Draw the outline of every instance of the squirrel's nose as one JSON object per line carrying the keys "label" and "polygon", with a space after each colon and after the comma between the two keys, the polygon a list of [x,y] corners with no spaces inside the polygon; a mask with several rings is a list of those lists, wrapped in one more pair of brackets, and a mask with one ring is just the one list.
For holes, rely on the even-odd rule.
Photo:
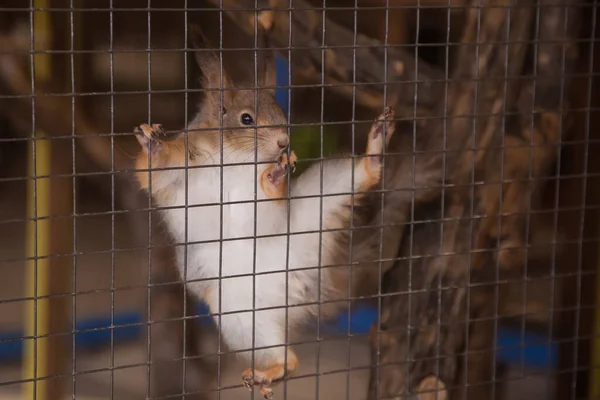
{"label": "squirrel's nose", "polygon": [[286,137],[284,138],[279,139],[277,143],[280,149],[285,149],[289,144],[289,139]]}

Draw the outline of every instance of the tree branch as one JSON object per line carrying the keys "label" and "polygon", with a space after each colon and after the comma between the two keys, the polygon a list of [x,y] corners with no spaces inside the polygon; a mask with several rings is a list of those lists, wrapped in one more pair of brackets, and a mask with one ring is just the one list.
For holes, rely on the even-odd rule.
{"label": "tree branch", "polygon": [[[489,288],[470,288],[473,273],[489,271],[496,264],[494,252],[487,251],[489,234],[486,218],[473,219],[473,212],[494,219],[497,214],[490,214],[483,211],[497,206],[500,197],[489,196],[490,190],[474,186],[490,165],[489,160],[494,159],[493,167],[496,172],[501,170],[502,152],[495,146],[504,137],[502,108],[516,104],[519,83],[507,82],[506,77],[513,78],[521,74],[525,63],[526,43],[531,28],[532,14],[528,0],[520,0],[507,19],[509,2],[503,0],[473,1],[468,11],[457,62],[452,71],[447,98],[441,97],[438,106],[448,120],[428,119],[421,125],[427,139],[422,148],[424,156],[412,168],[416,176],[431,177],[437,175],[437,188],[430,182],[429,197],[418,198],[414,229],[410,229],[397,256],[400,259],[385,278],[387,297],[382,300],[380,332],[373,331],[372,354],[379,368],[372,371],[369,398],[402,396],[415,391],[423,377],[434,375],[450,388],[468,391],[468,397],[481,399],[489,398],[489,387],[480,384],[490,380],[491,354],[493,347],[493,323],[477,322],[479,317],[486,316],[493,302]],[[398,176],[402,176],[415,161],[406,156],[400,165]],[[468,359],[468,371],[466,377],[460,367],[465,352]],[[456,184],[442,190],[443,183]],[[465,342],[467,329],[470,341]]]}
{"label": "tree branch", "polygon": [[[439,70],[416,58],[405,49],[398,47],[387,47],[379,41],[354,32],[326,18],[322,8],[312,7],[306,0],[293,0],[291,10],[288,0],[259,1],[261,12],[250,8],[247,0],[223,0],[223,11],[242,29],[249,35],[255,35],[255,21],[270,32],[271,40],[280,55],[290,59],[291,71],[295,82],[322,83],[322,72],[324,82],[331,90],[350,99],[355,99],[358,104],[380,112],[384,105],[383,84],[387,84],[387,103],[404,115],[413,116],[415,108],[429,110],[434,107],[444,89],[443,84],[444,74]],[[221,0],[209,0],[212,4],[219,5]]]}

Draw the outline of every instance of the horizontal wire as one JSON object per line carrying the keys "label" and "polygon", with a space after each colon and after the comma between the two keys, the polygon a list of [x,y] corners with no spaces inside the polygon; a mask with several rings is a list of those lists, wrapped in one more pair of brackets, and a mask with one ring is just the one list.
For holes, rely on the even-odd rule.
{"label": "horizontal wire", "polygon": [[[68,8],[60,7],[0,7],[0,11],[33,12],[37,11],[60,12],[135,12],[146,13],[150,12],[199,11],[213,12],[217,13],[228,10],[235,11],[245,11],[250,12],[275,10],[279,12],[300,11],[330,11],[334,12],[343,11],[355,11],[357,7],[343,6],[334,6],[320,7],[316,6],[300,7],[296,5],[293,7],[287,7],[283,6],[271,7],[230,8],[225,7],[221,10],[216,7],[167,7],[163,8],[155,7],[146,7],[142,8],[128,7],[119,8],[115,7],[89,7],[91,8],[79,7]],[[442,6],[433,6],[425,4],[413,5],[394,5],[384,6],[362,5],[357,8],[361,11],[384,11],[388,9],[394,10],[417,9],[455,9],[459,10],[480,9],[512,9],[527,8],[527,5],[519,4],[515,4],[505,5],[496,3],[483,6],[475,4],[464,5],[448,3]],[[586,4],[567,5],[563,2],[552,3],[544,4],[544,7],[578,8],[591,8],[594,6]]]}

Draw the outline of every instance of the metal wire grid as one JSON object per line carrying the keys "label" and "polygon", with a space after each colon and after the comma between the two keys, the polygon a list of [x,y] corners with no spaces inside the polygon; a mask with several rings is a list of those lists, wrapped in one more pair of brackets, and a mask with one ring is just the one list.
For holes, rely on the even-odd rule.
{"label": "metal wire grid", "polygon": [[[73,116],[71,120],[71,132],[61,132],[61,135],[52,137],[52,141],[59,138],[72,140],[71,151],[73,174],[56,174],[52,173],[52,177],[70,177],[72,181],[72,193],[73,199],[77,198],[77,186],[76,178],[106,175],[110,177],[111,194],[110,198],[111,208],[109,212],[80,212],[75,201],[72,216],[73,244],[73,251],[62,254],[50,254],[46,256],[35,255],[33,259],[35,263],[60,256],[72,256],[74,264],[72,282],[74,289],[76,285],[77,256],[104,253],[108,252],[111,256],[111,288],[82,291],[74,291],[70,293],[52,294],[44,296],[26,297],[1,300],[5,304],[35,300],[33,301],[63,297],[72,297],[71,307],[74,317],[76,313],[77,296],[94,293],[110,293],[110,314],[111,325],[105,329],[111,330],[110,350],[111,348],[110,367],[89,371],[78,371],[76,367],[75,349],[76,343],[75,334],[88,332],[76,328],[76,318],[72,318],[71,331],[58,334],[36,335],[35,339],[46,337],[63,336],[72,337],[71,344],[73,353],[71,373],[62,377],[72,377],[72,391],[74,397],[76,390],[76,377],[85,374],[101,372],[109,372],[110,376],[111,396],[114,396],[114,372],[120,369],[142,366],[146,366],[148,384],[145,395],[150,396],[151,341],[152,337],[149,330],[146,338],[147,344],[147,362],[138,364],[119,366],[115,365],[115,345],[113,333],[115,326],[115,296],[119,291],[123,291],[142,288],[147,290],[148,316],[152,313],[150,297],[152,289],[170,284],[152,282],[152,267],[149,263],[152,259],[152,252],[161,248],[150,241],[143,249],[148,251],[148,281],[144,284],[120,287],[116,286],[115,275],[116,255],[124,249],[118,249],[116,245],[116,235],[115,218],[122,214],[130,212],[130,210],[118,210],[116,196],[118,192],[117,183],[115,177],[118,170],[115,160],[116,150],[115,141],[120,136],[130,135],[130,132],[117,132],[114,115],[116,96],[126,94],[142,94],[147,95],[148,101],[147,115],[149,121],[154,122],[152,104],[154,95],[161,93],[183,93],[185,97],[185,106],[184,118],[186,122],[190,119],[187,110],[188,96],[198,91],[191,87],[187,61],[189,49],[186,44],[182,48],[170,49],[159,49],[153,48],[152,37],[152,17],[154,12],[175,12],[184,14],[186,22],[183,27],[186,38],[188,31],[188,13],[208,11],[203,7],[193,8],[185,1],[183,7],[161,8],[153,8],[154,4],[149,1],[146,7],[117,8],[112,0],[107,7],[87,8],[78,9],[74,4],[74,0],[70,0],[68,6],[63,8],[50,6],[37,7],[32,0],[27,8],[20,8],[1,9],[1,11],[22,11],[30,14],[30,22],[31,48],[33,48],[34,35],[33,20],[36,13],[45,10],[66,12],[69,16],[69,50],[47,50],[35,53],[42,54],[65,54],[69,56],[70,70],[70,75],[68,79],[70,86],[69,93],[51,93],[56,97],[65,96],[71,98],[71,111]],[[106,133],[100,133],[98,137],[109,138],[111,151],[110,156],[111,171],[105,172],[78,172],[75,161],[77,153],[73,136],[79,133],[75,122],[75,98],[102,95],[110,95],[110,131]],[[354,11],[354,41],[348,48],[352,49],[352,80],[351,84],[345,83],[333,84],[327,81],[325,68],[321,69],[320,74],[321,81],[319,85],[290,85],[287,89],[290,98],[293,90],[309,87],[319,88],[321,105],[318,123],[306,123],[298,124],[290,123],[287,127],[289,133],[296,126],[319,126],[319,143],[320,153],[318,157],[308,158],[308,161],[316,162],[332,158],[324,154],[324,129],[328,126],[334,126],[340,122],[327,122],[324,106],[327,90],[335,90],[336,86],[350,86],[352,91],[351,98],[352,102],[351,119],[352,127],[351,131],[352,155],[360,154],[360,150],[353,147],[356,140],[356,124],[362,122],[357,117],[357,105],[356,92],[362,86],[370,83],[358,83],[356,73],[356,64],[361,48],[357,42],[357,24],[359,13],[358,5],[356,0],[350,9]],[[109,54],[110,74],[110,89],[108,93],[87,93],[79,92],[75,81],[82,79],[76,75],[75,55],[82,54],[89,55],[103,52]],[[85,50],[77,49],[76,38],[75,17],[78,11],[87,12],[108,13],[110,22],[109,27],[109,45],[108,50]],[[115,38],[114,29],[114,14],[123,12],[142,12],[147,14],[147,49],[135,49],[119,50],[114,47]],[[114,56],[120,52],[141,52],[147,54],[147,64],[143,67],[147,68],[147,90],[137,90],[121,91],[116,89],[115,80],[115,65]],[[184,90],[176,89],[162,90],[153,88],[152,73],[152,54],[163,52],[180,51],[184,53]],[[109,216],[111,220],[111,244],[109,250],[91,252],[80,250],[80,244],[78,240],[76,219],[88,216]],[[550,296],[553,300],[550,314],[549,333],[551,342],[557,341],[552,335],[553,316],[555,312],[566,311],[575,311],[576,316],[574,338],[581,339],[585,337],[579,334],[579,312],[589,306],[581,303],[581,285],[586,276],[591,276],[594,272],[582,270],[583,259],[578,259],[577,271],[566,273],[557,272],[555,263],[556,255],[552,259],[550,278],[554,281],[559,278],[575,277],[578,281],[576,298],[580,299],[574,307],[560,307],[553,303],[557,291],[553,283]],[[596,175],[587,171],[588,158],[588,151],[584,153],[585,157],[583,161],[584,169],[582,173],[578,173],[574,176],[560,175],[562,156],[559,150],[556,161],[556,173],[542,178],[555,182],[556,188],[556,194],[554,198],[554,209],[550,211],[536,210],[531,210],[529,204],[524,215],[527,221],[525,225],[527,232],[530,228],[530,216],[547,212],[553,215],[553,233],[552,246],[556,248],[558,225],[559,196],[560,180],[572,177],[578,177],[584,180],[582,198],[586,199],[586,180]],[[580,75],[589,79],[586,103],[581,110],[588,113],[585,130],[586,134],[582,141],[569,141],[570,144],[582,144],[586,146],[595,141],[589,137],[589,113],[595,111],[592,106],[592,80],[594,76],[593,53],[593,47],[594,41],[592,36],[589,43],[591,53],[588,70]],[[578,254],[583,254],[583,246],[587,243],[595,243],[598,239],[594,237],[585,237],[583,230],[585,212],[589,210],[595,210],[598,206],[583,204],[584,205],[567,208],[560,207],[561,211],[569,210],[581,212],[581,218],[579,222],[580,230],[579,234],[575,239],[561,241],[565,244],[576,244],[579,248]],[[488,305],[494,309],[491,319],[497,332],[500,316],[498,294],[499,283],[520,282],[520,279],[502,279],[500,275],[500,268],[497,264],[495,269],[494,302]],[[325,374],[319,371],[320,351],[320,343],[324,340],[320,318],[317,318],[317,331],[317,355],[316,372],[312,374],[306,374],[290,378],[295,379],[314,377],[316,381],[316,398],[319,398],[319,378]],[[324,60],[327,56],[327,28],[326,19],[328,10],[323,7],[315,9],[322,13],[322,29],[324,33],[321,38],[321,53]],[[387,57],[388,39],[388,26],[391,22],[386,18],[383,42],[386,49],[386,58],[383,63],[384,67],[383,98],[386,99],[388,67]],[[225,52],[242,50],[238,48],[230,49],[224,49],[224,27],[223,23],[224,15],[219,13],[219,47]],[[347,372],[346,387],[347,398],[350,398],[350,372],[359,369],[348,365],[348,368],[326,373]],[[381,316],[382,299],[393,294],[385,293],[380,286],[376,295],[370,298],[378,302],[378,312]],[[256,240],[267,236],[261,236],[257,235],[256,221],[257,205],[260,201],[255,194],[254,205],[255,224],[254,229],[255,234],[251,237],[234,239],[253,239],[256,247]],[[413,114],[402,119],[410,121],[428,120],[432,117],[421,117],[418,112],[417,102],[415,100]],[[451,67],[448,61],[444,66],[446,77],[443,82],[446,86],[444,105],[448,104],[448,79]],[[184,313],[188,316],[181,318],[185,329],[188,322],[197,317],[188,315],[186,310],[190,307],[185,296],[183,300]],[[183,352],[181,359],[188,361],[198,357],[186,353],[187,343],[187,336],[183,335]],[[449,28],[445,38],[446,58],[449,58],[451,46],[456,44],[451,41]],[[489,283],[469,283],[467,293],[467,303],[469,304],[469,291],[478,287],[487,287]],[[412,240],[408,257],[397,257],[398,261],[407,260],[411,263],[420,257],[412,254]],[[221,364],[217,371],[217,384],[220,391],[233,388],[221,384]],[[422,46],[414,46],[415,58],[415,76],[419,69],[419,52]],[[291,60],[293,51],[291,33],[290,32],[287,48],[283,49]],[[441,152],[444,156],[442,170],[446,170],[445,163],[447,150],[446,137],[445,131],[443,137],[444,143]],[[416,7],[416,31],[419,32],[421,7]],[[148,237],[152,238],[155,234],[150,213],[150,219],[148,223]],[[489,183],[508,183],[517,181],[513,179],[504,179],[504,172],[500,171],[500,182],[485,182]],[[378,261],[380,273],[383,259],[383,244],[380,245]],[[454,219],[445,215],[442,207],[439,221],[449,222]],[[407,228],[410,232],[409,238],[413,236],[418,222],[409,224]],[[16,102],[18,97],[31,97],[30,95],[12,94],[6,98]],[[3,178],[4,183],[17,180],[28,180],[32,177]],[[477,211],[472,201],[470,213],[471,219],[477,219]],[[36,225],[40,221],[57,219],[57,216],[34,218]],[[381,7],[368,7],[372,9],[385,9],[387,15],[392,8],[389,3]],[[186,363],[183,363],[182,386],[186,387]],[[347,357],[349,362],[351,356],[350,339],[353,335],[346,331],[349,343]],[[415,137],[419,135],[418,126],[415,122],[410,133]],[[409,285],[408,289],[404,294],[418,294],[420,289],[414,289]],[[382,367],[380,360],[371,360],[372,366],[362,368]],[[36,129],[36,119],[34,114],[31,114],[32,134]],[[145,326],[159,321],[128,324],[127,326]],[[258,16],[256,5],[247,11],[255,11],[255,26],[258,26]],[[238,204],[244,202],[230,202],[224,201],[222,192],[220,205]],[[156,211],[157,207],[151,204],[148,198],[148,208],[141,211]],[[577,341],[573,353],[574,365],[578,365],[577,358]],[[501,115],[508,116],[519,112],[512,113],[503,106]],[[176,243],[175,246],[183,246],[187,249],[187,245],[199,243],[187,241],[183,243]],[[352,226],[349,231],[351,241],[354,233],[361,228]],[[534,176],[530,164],[528,177],[525,182],[533,180]],[[522,280],[531,280],[528,275],[526,262]],[[416,212],[414,198],[411,207],[410,215],[414,217]],[[189,206],[186,199],[186,239],[187,237],[187,213],[190,208],[196,206]],[[573,367],[566,371],[573,374],[573,382],[578,368]],[[31,79],[32,91],[36,94],[36,79]],[[23,219],[14,218],[5,220],[5,222],[24,222]],[[253,166],[257,175],[258,162],[249,162],[248,166]],[[593,13],[591,32],[595,32],[595,13]],[[223,243],[229,239],[223,239],[222,227],[220,235],[221,253]],[[438,338],[436,359],[442,357],[439,349],[440,345]],[[13,380],[1,384],[6,385],[26,382]],[[445,203],[445,185],[442,189],[441,203]],[[217,350],[219,355],[229,352],[220,346]],[[571,398],[575,398],[576,385],[572,385]],[[321,221],[322,219],[322,201],[325,196],[321,186]],[[287,112],[288,121],[293,117],[291,107]],[[31,58],[30,69],[34,69],[33,52],[31,52]],[[44,178],[34,172],[33,181]],[[320,299],[316,304],[320,307],[328,302]],[[522,317],[521,330],[525,330],[526,320]],[[440,239],[443,235],[444,224],[440,223]],[[465,342],[469,342],[469,331],[465,330]],[[502,103],[506,104],[508,95],[506,89]],[[3,261],[22,261],[23,259],[7,258]],[[292,70],[288,69],[287,74],[290,81],[292,80]],[[382,217],[379,228],[384,228],[386,224]],[[449,118],[445,106],[442,118]],[[2,141],[6,142],[24,140],[11,138]],[[479,117],[491,116],[478,114],[476,108],[473,114]],[[383,229],[380,229],[380,242],[383,243]],[[523,249],[528,252],[532,245],[528,243]],[[437,296],[438,306],[441,310],[441,297]],[[379,335],[374,348],[380,348]],[[475,191],[476,184],[471,183],[471,193]],[[438,312],[438,325],[442,325],[441,316]],[[498,147],[506,151],[506,147],[502,142]],[[311,267],[321,273],[323,267]],[[414,322],[409,320],[406,326],[415,326]],[[449,26],[451,19],[449,12],[446,20]],[[527,289],[524,285],[523,296],[527,297]],[[440,281],[437,289],[441,292],[443,288]],[[255,272],[249,276],[255,277],[262,273]],[[32,145],[35,153],[36,141],[31,141]],[[254,66],[255,77],[257,74],[257,62]],[[477,182],[476,178],[473,171],[472,182]],[[349,303],[357,298],[349,298],[345,300]],[[422,83],[413,80],[415,87]],[[24,337],[18,340],[33,339],[33,337]],[[291,26],[292,18],[292,12],[288,18]],[[293,235],[290,231],[288,218],[288,235]],[[352,264],[352,251],[350,250],[350,264]],[[381,193],[387,193],[386,189],[381,188]],[[534,41],[534,49],[540,43]],[[558,112],[562,114],[564,110],[562,106]],[[429,220],[420,223],[426,223],[437,222]],[[218,321],[223,313],[217,313]],[[526,373],[522,370],[520,374],[522,378]],[[409,307],[412,297],[408,295]],[[497,379],[494,371],[492,381]],[[254,303],[251,310],[257,310]],[[429,371],[435,375],[439,371]],[[82,70],[81,75],[85,76],[86,72]],[[322,230],[313,233],[323,234]],[[415,98],[419,92],[415,89]],[[475,162],[471,169],[475,171]],[[378,394],[376,398],[385,398]],[[32,103],[37,97],[32,96]],[[342,264],[329,267],[345,266]],[[174,27],[171,29],[181,29],[181,27]],[[256,40],[253,47],[258,46]],[[188,281],[184,273],[184,281]],[[506,76],[506,80],[513,79]],[[221,207],[221,221],[223,216]],[[478,384],[484,384],[490,382],[482,382]],[[34,390],[34,397],[38,397]],[[195,168],[187,165],[186,168]],[[34,190],[33,197],[37,196]],[[35,363],[38,357],[34,356]],[[222,168],[227,165],[222,163]],[[254,114],[258,114],[257,108]],[[380,206],[383,207],[383,199]],[[169,398],[178,395],[173,394]],[[509,15],[513,12],[512,8]]]}

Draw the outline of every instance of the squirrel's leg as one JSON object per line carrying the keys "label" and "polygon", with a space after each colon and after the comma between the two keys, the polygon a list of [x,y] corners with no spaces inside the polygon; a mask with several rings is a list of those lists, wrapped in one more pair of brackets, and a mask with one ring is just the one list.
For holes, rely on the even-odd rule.
{"label": "squirrel's leg", "polygon": [[320,164],[314,164],[296,179],[292,188],[292,195],[294,204],[291,223],[298,231],[307,230],[342,228],[346,227],[348,219],[352,217],[350,205],[359,203],[366,193],[381,182],[383,150],[384,144],[388,144],[395,131],[394,111],[388,107],[382,115],[373,123],[369,132],[366,154],[356,159],[351,158],[326,160]]}
{"label": "squirrel's leg", "polygon": [[[271,384],[295,370],[298,363],[297,358],[290,346],[286,342],[286,324],[295,319],[294,314],[287,311],[288,315],[286,319],[285,294],[278,289],[285,286],[286,273],[275,273],[249,277],[230,277],[222,278],[219,285],[213,284],[208,290],[204,290],[202,295],[210,308],[223,339],[229,350],[235,352],[247,361],[247,366],[254,367],[244,370],[242,377],[244,383],[248,388],[256,387],[267,400],[272,395]],[[258,290],[251,290],[254,286]]]}
{"label": "squirrel's leg", "polygon": [[291,150],[289,158],[284,152],[280,158],[279,162],[266,168],[261,175],[260,180],[260,184],[264,194],[265,194],[266,198],[277,199],[281,199],[287,196],[287,178],[289,169],[294,170],[297,160],[295,153]]}

